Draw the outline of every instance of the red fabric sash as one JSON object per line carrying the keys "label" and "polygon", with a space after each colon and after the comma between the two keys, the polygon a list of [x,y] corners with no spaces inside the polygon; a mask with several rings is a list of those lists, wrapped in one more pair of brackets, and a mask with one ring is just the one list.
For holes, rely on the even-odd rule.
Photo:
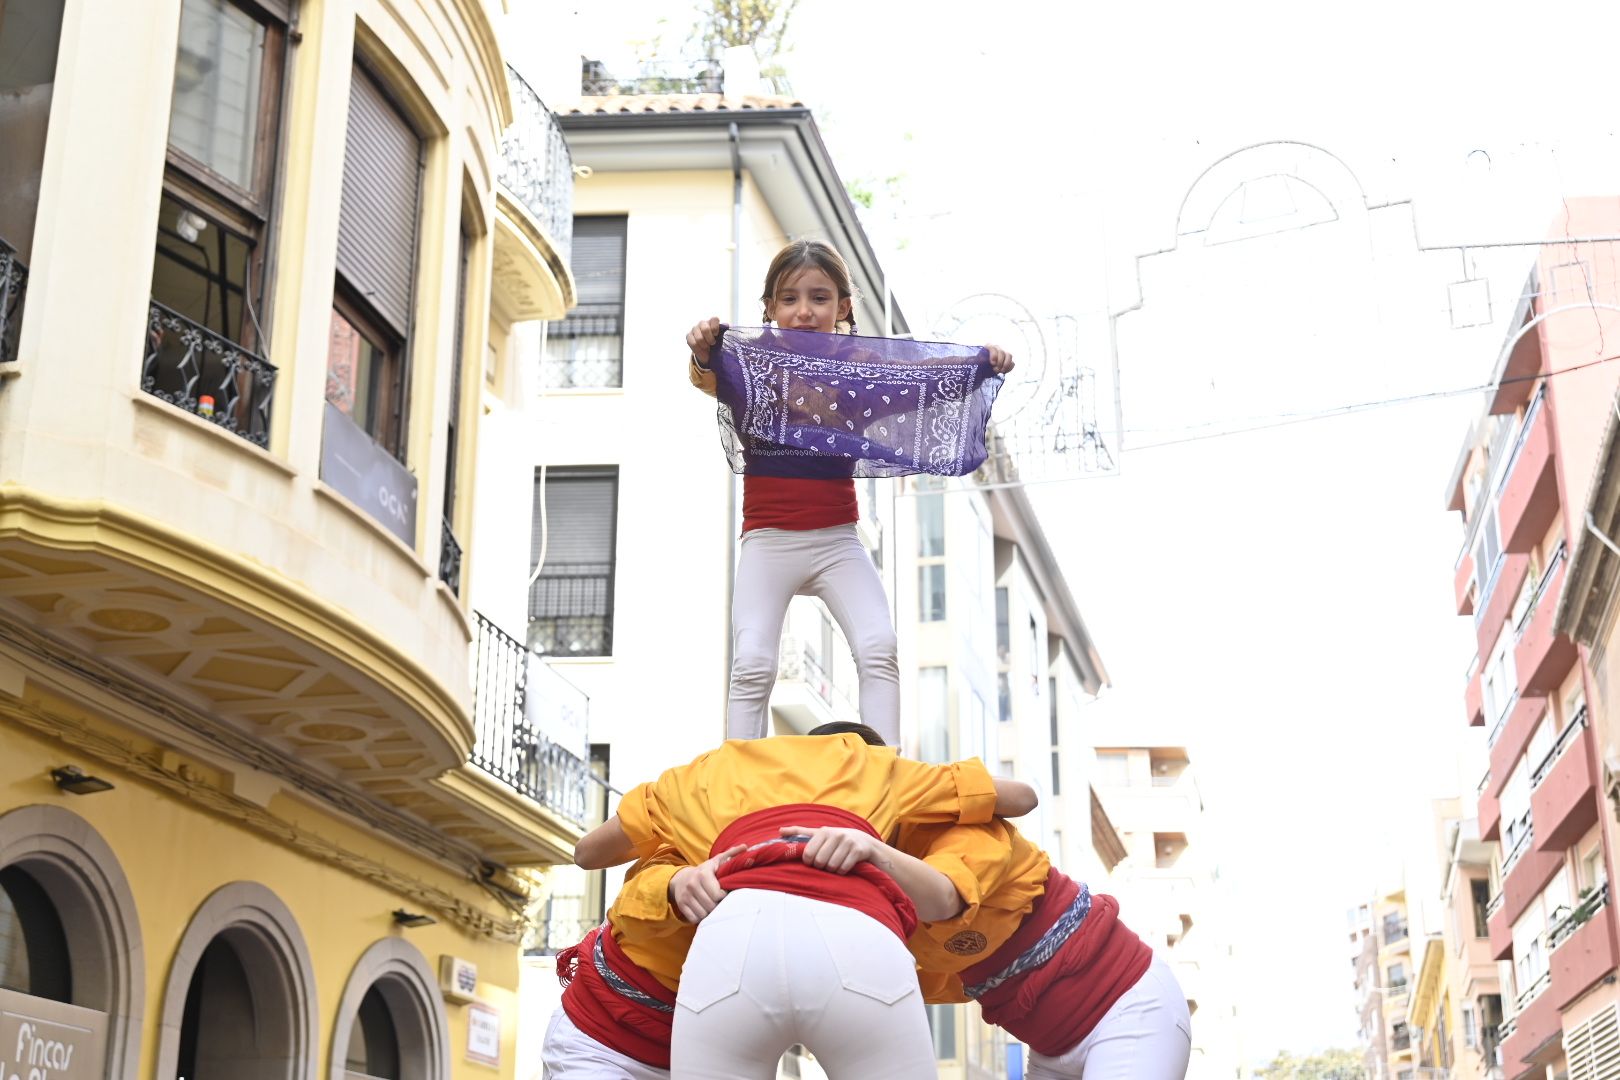
{"label": "red fabric sash", "polygon": [[581,943],[557,954],[557,973],[565,988],[561,1001],[566,1014],[581,1031],[603,1045],[652,1067],[669,1069],[673,1012],[660,1012],[623,996],[602,978],[593,960],[597,939],[601,939],[605,962],[611,971],[642,992],[672,1007],[676,996],[627,957],[606,929],[599,927],[589,932]]}
{"label": "red fabric sash", "polygon": [[859,514],[854,485],[852,479],[781,478],[765,476],[744,475],[743,533],[762,528],[802,531],[832,527],[857,522]]}
{"label": "red fabric sash", "polygon": [[[979,999],[985,1020],[1003,1028],[1043,1055],[1058,1056],[1073,1048],[1094,1029],[1110,1008],[1141,978],[1152,962],[1152,949],[1118,920],[1118,901],[1109,895],[1093,895],[1089,915],[1047,963],[1003,983]],[[1046,890],[1014,934],[993,955],[960,973],[964,985],[986,981],[1004,970],[1043,936],[1079,895],[1079,885],[1054,867],[1047,878]]]}
{"label": "red fabric sash", "polygon": [[747,844],[752,849],[726,862],[716,873],[726,890],[749,888],[776,891],[850,907],[873,918],[898,935],[904,943],[917,926],[916,907],[892,877],[868,861],[859,862],[848,874],[838,874],[801,863],[804,844],[785,841],[780,834],[784,826],[854,828],[882,841],[868,821],[838,807],[816,804],[790,804],[748,814],[727,825],[711,848],[711,857],[738,844]]}

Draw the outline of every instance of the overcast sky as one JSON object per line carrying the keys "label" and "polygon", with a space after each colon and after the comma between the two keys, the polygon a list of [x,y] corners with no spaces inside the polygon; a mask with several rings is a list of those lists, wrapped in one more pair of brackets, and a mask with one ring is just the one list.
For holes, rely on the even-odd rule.
{"label": "overcast sky", "polygon": [[[786,65],[796,94],[815,109],[842,175],[895,194],[870,224],[903,305],[919,333],[971,293],[1004,292],[1040,314],[1075,317],[1083,359],[1112,387],[1108,313],[1142,302],[1119,322],[1118,359],[1125,415],[1120,474],[1031,489],[1115,684],[1098,708],[1114,723],[1193,746],[1220,837],[1249,1058],[1355,1041],[1344,911],[1407,864],[1433,871],[1429,799],[1472,787],[1484,770],[1482,733],[1464,728],[1462,690],[1474,647],[1471,623],[1453,615],[1452,577],[1462,524],[1444,509],[1444,485],[1481,398],[1451,396],[1234,435],[1238,421],[1470,386],[1489,379],[1510,310],[1535,254],[1532,248],[1418,252],[1423,245],[1535,239],[1547,232],[1565,195],[1620,195],[1613,65],[1581,43],[1616,40],[1614,4],[1043,4],[1026,0],[918,5],[802,0]],[[1309,143],[1344,163],[1330,225],[1214,247],[1176,236],[1177,210],[1201,173],[1227,154],[1273,139]],[[690,20],[681,4],[637,1],[596,7],[558,2],[586,51],[623,64],[666,16],[671,41]],[[1446,286],[1467,277],[1491,281],[1491,324],[1454,330]],[[1310,171],[1324,160],[1298,150],[1255,168]],[[1135,255],[1163,250],[1142,265],[1139,295]]]}

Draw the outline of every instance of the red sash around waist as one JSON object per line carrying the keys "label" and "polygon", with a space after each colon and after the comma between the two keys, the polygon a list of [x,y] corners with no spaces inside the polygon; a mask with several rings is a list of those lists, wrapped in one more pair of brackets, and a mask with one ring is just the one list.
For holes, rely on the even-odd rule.
{"label": "red sash around waist", "polygon": [[[978,998],[985,1020],[1003,1028],[1043,1055],[1060,1056],[1084,1039],[1110,1009],[1144,974],[1152,962],[1152,949],[1118,920],[1118,902],[1112,896],[1093,896],[1085,919],[1044,964],[1009,978]],[[994,954],[960,973],[963,984],[971,985],[992,980],[1038,942],[1079,897],[1080,885],[1055,868],[1050,871],[1044,892],[1012,936]]]}
{"label": "red sash around waist", "polygon": [[838,874],[801,863],[804,845],[781,837],[783,826],[823,827],[832,826],[857,829],[882,841],[868,821],[840,808],[817,804],[789,804],[751,813],[731,822],[711,847],[711,857],[739,844],[749,845],[749,850],[726,862],[716,873],[726,890],[750,888],[777,891],[849,907],[874,918],[905,941],[917,927],[917,913],[913,903],[891,876],[869,862],[860,862],[847,874]]}
{"label": "red sash around waist", "polygon": [[[589,932],[581,943],[557,954],[557,973],[565,988],[561,1001],[566,1014],[580,1030],[600,1044],[655,1068],[668,1069],[675,995],[625,955],[606,928],[600,927]],[[604,965],[625,985],[617,987],[602,975],[595,961],[599,943]]]}

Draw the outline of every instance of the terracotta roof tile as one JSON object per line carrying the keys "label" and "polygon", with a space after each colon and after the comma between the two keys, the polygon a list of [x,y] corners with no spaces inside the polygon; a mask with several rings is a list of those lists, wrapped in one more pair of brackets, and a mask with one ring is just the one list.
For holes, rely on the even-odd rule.
{"label": "terracotta roof tile", "polygon": [[751,95],[733,97],[712,93],[699,94],[638,94],[587,96],[581,98],[579,104],[566,110],[571,115],[629,113],[722,112],[802,108],[804,104],[796,98],[771,95]]}

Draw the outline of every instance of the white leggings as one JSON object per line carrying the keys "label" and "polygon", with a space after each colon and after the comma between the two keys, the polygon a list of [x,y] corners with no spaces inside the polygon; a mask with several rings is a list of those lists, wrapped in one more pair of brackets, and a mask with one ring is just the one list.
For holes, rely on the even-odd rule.
{"label": "white leggings", "polygon": [[832,1080],[934,1080],[937,1073],[932,1041],[912,956],[894,933],[870,917],[847,907],[772,891],[743,889],[730,892],[700,924],[682,971],[674,1021],[671,1069],[672,1080],[771,1080],[783,1053],[796,1042],[807,1046]]}
{"label": "white leggings", "polygon": [[815,596],[825,603],[848,639],[858,673],[860,717],[894,747],[899,743],[899,689],[896,636],[882,582],[853,524],[810,530],[753,529],[742,536],[735,582],[732,615],[733,654],[727,715],[727,738],[763,738],[767,733],[769,698],[777,676],[782,626],[793,595]]}
{"label": "white leggings", "polygon": [[1184,994],[1168,964],[1157,956],[1142,978],[1114,1004],[1088,1036],[1064,1054],[1052,1058],[1032,1051],[1026,1077],[1033,1080],[1184,1080],[1190,1060],[1190,1019]]}

